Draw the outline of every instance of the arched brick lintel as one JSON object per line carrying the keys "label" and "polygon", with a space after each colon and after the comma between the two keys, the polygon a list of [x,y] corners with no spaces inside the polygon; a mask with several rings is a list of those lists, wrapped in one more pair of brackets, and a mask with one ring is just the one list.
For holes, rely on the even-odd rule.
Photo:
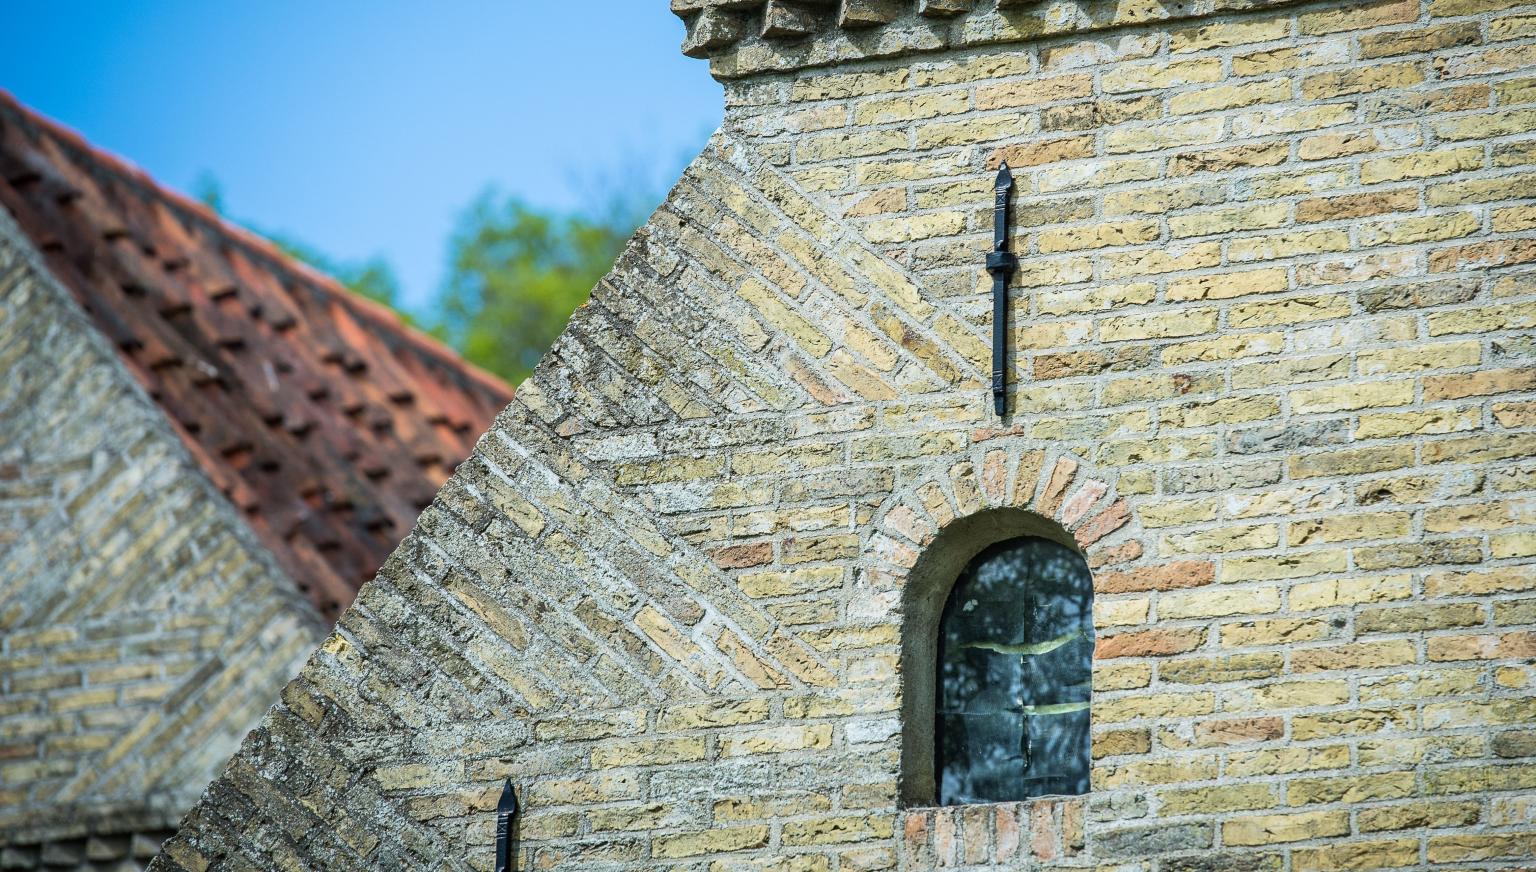
{"label": "arched brick lintel", "polygon": [[979,551],[1003,539],[1031,535],[1059,541],[1082,553],[1093,569],[1137,561],[1146,550],[1138,537],[1140,528],[1127,501],[1117,494],[1114,474],[1092,469],[1076,456],[1037,448],[999,447],[978,450],[973,457],[947,462],[896,495],[878,517],[870,548],[889,589],[899,593],[902,612],[901,688],[902,736],[900,799],[907,808],[934,802],[933,751],[934,661],[940,612],[960,571]]}

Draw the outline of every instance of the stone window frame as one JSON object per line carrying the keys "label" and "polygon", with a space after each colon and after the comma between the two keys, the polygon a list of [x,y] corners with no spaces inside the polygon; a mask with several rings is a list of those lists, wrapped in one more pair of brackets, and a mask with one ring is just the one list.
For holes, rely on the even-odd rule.
{"label": "stone window frame", "polygon": [[1137,537],[1141,528],[1125,500],[1116,496],[1113,477],[1086,468],[1081,460],[1069,454],[1048,455],[1044,450],[1000,447],[977,452],[971,460],[951,460],[888,502],[871,543],[882,573],[891,575],[901,593],[901,740],[897,801],[902,809],[930,808],[936,801],[934,727],[938,625],[945,602],[967,563],[991,544],[1021,536],[1035,536],[1064,544],[1082,556],[1096,576],[1101,565],[1134,561],[1146,551]]}

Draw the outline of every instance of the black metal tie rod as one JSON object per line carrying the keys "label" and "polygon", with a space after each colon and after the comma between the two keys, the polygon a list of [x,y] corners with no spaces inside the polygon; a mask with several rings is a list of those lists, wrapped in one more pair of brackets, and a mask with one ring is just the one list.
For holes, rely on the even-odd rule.
{"label": "black metal tie rod", "polygon": [[497,826],[495,872],[514,872],[512,859],[513,847],[513,822],[518,812],[518,804],[509,777],[505,782],[497,807]]}
{"label": "black metal tie rod", "polygon": [[1006,370],[1008,318],[1007,289],[1011,275],[1017,269],[1017,259],[1009,250],[1009,198],[1014,183],[1008,164],[1003,162],[995,178],[994,244],[986,259],[986,268],[993,278],[992,393],[996,414],[1001,418],[1007,411],[1006,390]]}

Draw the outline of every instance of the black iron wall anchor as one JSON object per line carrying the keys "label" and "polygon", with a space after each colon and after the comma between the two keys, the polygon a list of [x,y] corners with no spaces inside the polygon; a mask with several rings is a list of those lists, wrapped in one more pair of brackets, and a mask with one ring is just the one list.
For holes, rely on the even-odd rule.
{"label": "black iron wall anchor", "polygon": [[515,836],[514,825],[519,809],[515,794],[509,778],[505,782],[497,807],[497,824],[495,872],[515,872],[513,852]]}
{"label": "black iron wall anchor", "polygon": [[1009,250],[1009,199],[1014,182],[1007,163],[1003,162],[996,176],[994,218],[994,244],[986,259],[986,268],[993,278],[992,392],[995,411],[1000,418],[1007,412],[1006,388],[1006,374],[1008,313],[1007,290],[1012,273],[1017,269],[1017,258]]}

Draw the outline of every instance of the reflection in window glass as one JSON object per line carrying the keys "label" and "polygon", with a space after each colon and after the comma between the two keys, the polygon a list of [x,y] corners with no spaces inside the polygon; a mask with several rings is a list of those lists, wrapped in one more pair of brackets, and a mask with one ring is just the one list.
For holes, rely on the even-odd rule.
{"label": "reflection in window glass", "polygon": [[1019,538],[996,544],[976,557],[963,571],[946,604],[939,629],[936,757],[940,804],[1013,801],[1039,796],[1084,794],[1088,791],[1090,674],[1093,645],[1091,572],[1082,557],[1066,546],[1038,538]]}

